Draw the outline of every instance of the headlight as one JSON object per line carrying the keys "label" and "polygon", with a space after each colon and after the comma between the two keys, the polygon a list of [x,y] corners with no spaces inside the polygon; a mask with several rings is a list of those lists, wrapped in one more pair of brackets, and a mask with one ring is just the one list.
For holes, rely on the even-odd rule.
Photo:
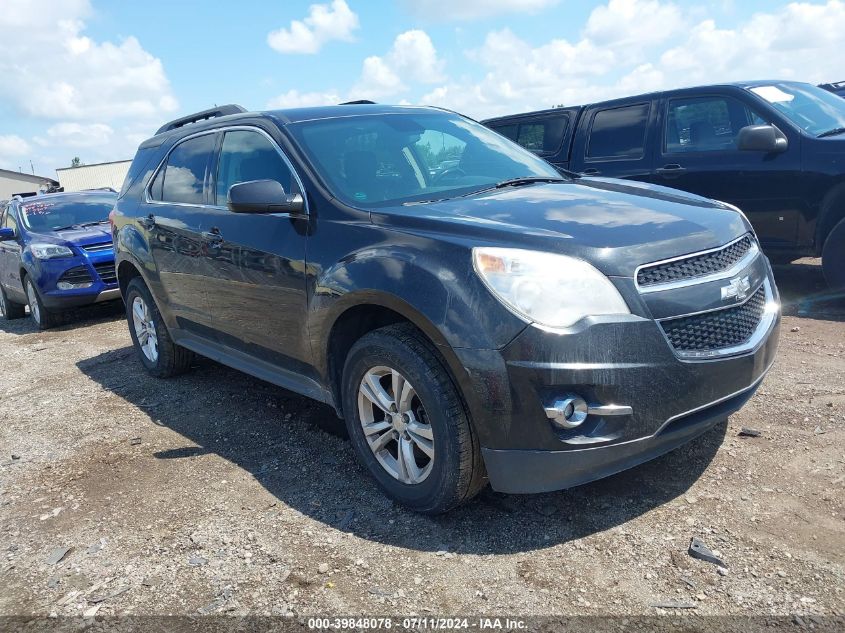
{"label": "headlight", "polygon": [[611,281],[587,262],[571,257],[542,252],[516,249],[479,247],[473,249],[473,262],[475,270],[495,296],[513,311],[527,320],[550,327],[559,328],[567,327],[587,316],[618,314],[631,314],[627,305]]}
{"label": "headlight", "polygon": [[65,257],[72,257],[74,254],[72,250],[65,246],[50,244],[29,244],[29,249],[34,256],[39,259],[49,259]]}

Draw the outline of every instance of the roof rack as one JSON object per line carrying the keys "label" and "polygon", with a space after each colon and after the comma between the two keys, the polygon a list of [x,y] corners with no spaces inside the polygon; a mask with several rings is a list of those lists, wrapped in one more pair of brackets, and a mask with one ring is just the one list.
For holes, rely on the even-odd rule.
{"label": "roof rack", "polygon": [[343,102],[337,105],[356,105],[371,104],[375,104],[377,103],[371,100],[361,99],[363,100],[356,100],[345,102]]}
{"label": "roof rack", "polygon": [[235,114],[245,113],[247,110],[241,106],[236,104],[230,104],[212,108],[170,121],[157,130],[156,135],[177,129],[185,125],[209,119]]}

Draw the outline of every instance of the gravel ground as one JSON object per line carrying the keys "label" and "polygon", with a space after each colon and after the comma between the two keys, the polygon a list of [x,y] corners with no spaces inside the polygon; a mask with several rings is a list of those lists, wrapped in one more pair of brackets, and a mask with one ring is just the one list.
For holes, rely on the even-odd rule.
{"label": "gravel ground", "polygon": [[[0,322],[0,614],[415,614],[662,614],[670,611],[653,605],[670,602],[691,607],[699,614],[845,614],[845,301],[826,301],[817,261],[777,269],[786,309],[778,361],[753,400],[740,413],[688,446],[626,473],[564,492],[534,496],[505,496],[486,491],[471,504],[438,518],[421,517],[388,502],[353,458],[348,441],[323,430],[336,424],[333,413],[325,407],[204,359],[190,374],[165,382],[148,377],[135,357],[120,309],[90,309],[62,328],[39,334],[27,320]],[[689,557],[687,547],[695,535],[725,560],[725,568]],[[760,437],[740,437],[741,427],[755,427]]]}

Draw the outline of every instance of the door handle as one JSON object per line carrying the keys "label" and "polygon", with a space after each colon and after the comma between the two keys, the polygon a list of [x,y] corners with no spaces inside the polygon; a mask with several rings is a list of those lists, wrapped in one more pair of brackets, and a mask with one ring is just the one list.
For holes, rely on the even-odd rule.
{"label": "door handle", "polygon": [[581,174],[587,176],[592,176],[599,175],[600,173],[599,169],[593,168],[589,168],[582,171]]}
{"label": "door handle", "polygon": [[687,170],[679,164],[668,164],[663,167],[656,170],[657,173],[662,176],[668,178],[676,177],[684,173]]}
{"label": "door handle", "polygon": [[155,227],[156,222],[155,217],[151,212],[147,217],[142,219],[140,222],[141,225],[148,230],[150,230]]}

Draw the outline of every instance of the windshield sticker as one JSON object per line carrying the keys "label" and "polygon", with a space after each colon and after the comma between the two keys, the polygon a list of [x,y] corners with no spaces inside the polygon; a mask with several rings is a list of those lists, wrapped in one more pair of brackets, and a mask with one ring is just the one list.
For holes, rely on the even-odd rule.
{"label": "windshield sticker", "polygon": [[761,86],[752,88],[750,90],[771,103],[778,103],[789,102],[794,99],[794,95],[785,92],[775,86]]}
{"label": "windshield sticker", "polygon": [[46,215],[52,212],[52,208],[56,205],[53,203],[37,202],[24,205],[21,208],[27,216],[40,215]]}

